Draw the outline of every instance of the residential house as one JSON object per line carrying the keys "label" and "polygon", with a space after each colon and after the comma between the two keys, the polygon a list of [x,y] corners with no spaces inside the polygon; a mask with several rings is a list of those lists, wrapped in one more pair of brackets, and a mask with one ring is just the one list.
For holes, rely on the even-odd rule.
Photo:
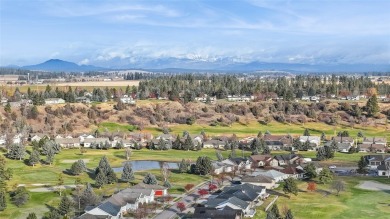
{"label": "residential house", "polygon": [[211,148],[220,149],[224,149],[224,147],[226,144],[226,142],[221,140],[207,140],[209,141],[204,141],[203,144],[203,148]]}
{"label": "residential house", "polygon": [[379,176],[388,176],[389,178],[390,174],[390,158],[386,160],[383,163],[377,167],[378,175]]}
{"label": "residential house", "polygon": [[337,143],[351,144],[349,145],[352,146],[353,146],[355,142],[353,138],[351,137],[334,137],[331,139]]}
{"label": "residential house", "polygon": [[286,166],[294,164],[299,164],[304,163],[304,160],[302,156],[298,154],[280,154],[282,155],[278,155],[274,156],[274,159],[278,161],[279,166]]}
{"label": "residential house", "polygon": [[305,177],[304,172],[304,170],[300,168],[297,168],[300,166],[294,165],[290,165],[292,166],[288,166],[281,170],[279,171],[281,172],[290,175],[288,176],[296,179],[303,179]]}
{"label": "residential house", "polygon": [[[229,166],[224,163],[217,161],[213,161],[212,164],[213,170],[215,175],[216,173],[217,175],[228,171],[226,171],[226,166]],[[229,172],[233,171],[232,170],[232,167],[230,167],[229,170],[230,170]]]}
{"label": "residential house", "polygon": [[80,146],[80,139],[78,138],[55,138],[55,142],[61,146],[63,148],[77,148],[75,147],[79,148]]}
{"label": "residential house", "polygon": [[240,185],[232,186],[228,187],[224,187],[220,193],[216,197],[210,198],[206,201],[205,207],[209,208],[220,209],[218,210],[227,209],[241,210],[244,214],[245,217],[252,217],[256,214],[255,206],[259,199],[263,199],[267,197],[266,188],[261,186],[257,186],[249,184],[242,184]]}
{"label": "residential house", "polygon": [[80,143],[84,143],[85,139],[91,139],[95,138],[93,135],[83,134],[79,136],[80,142]]}
{"label": "residential house", "polygon": [[250,159],[256,166],[257,167],[276,166],[278,166],[278,162],[273,156],[269,155],[253,155],[249,157],[251,158]]}
{"label": "residential house", "polygon": [[125,104],[134,104],[136,103],[134,99],[130,96],[126,95],[122,95],[124,96],[120,98],[120,101]]}
{"label": "residential house", "polygon": [[130,211],[136,210],[140,204],[146,203],[150,203],[154,202],[155,195],[155,191],[152,189],[141,189],[132,187],[123,190],[113,195],[94,208],[86,209],[85,213],[79,217],[80,219],[99,218],[118,219],[123,217],[123,215]]}
{"label": "residential house", "polygon": [[42,138],[47,137],[49,140],[50,138],[48,135],[40,133],[30,133],[29,135],[29,139],[32,143],[32,141],[37,141],[37,142],[41,140]]}
{"label": "residential house", "polygon": [[65,100],[61,98],[47,98],[49,99],[45,99],[45,103],[46,105],[59,104],[64,104],[65,102]]}
{"label": "residential house", "polygon": [[160,135],[155,138],[156,140],[160,140],[161,138],[165,141],[173,141],[171,142],[175,141],[177,136],[170,134],[162,134]]}
{"label": "residential house", "polygon": [[318,147],[320,145],[321,141],[320,137],[318,136],[301,136],[300,135],[299,140],[301,143],[305,143],[305,142],[309,141],[310,145],[313,147]]}
{"label": "residential house", "polygon": [[8,99],[4,97],[1,97],[0,102],[2,105],[6,105],[8,103]]}
{"label": "residential house", "polygon": [[240,219],[244,218],[244,214],[243,214],[242,210],[236,210],[227,208],[221,209],[210,208],[204,207],[195,207],[194,212],[194,214],[189,218],[194,219],[204,219],[208,218],[217,219]]}
{"label": "residential house", "polygon": [[91,147],[92,144],[104,144],[106,142],[110,142],[108,138],[85,138],[83,144],[83,146],[87,148]]}
{"label": "residential house", "polygon": [[364,144],[379,144],[386,145],[387,143],[387,141],[385,137],[365,137],[362,142]]}
{"label": "residential house", "polygon": [[270,171],[260,172],[256,172],[252,174],[252,176],[263,175],[273,179],[276,183],[285,180],[283,179],[287,179],[289,176],[289,175],[276,170],[268,170]]}
{"label": "residential house", "polygon": [[[237,158],[233,158],[227,159],[221,162],[227,161],[226,162],[226,163],[230,163],[235,166],[237,166],[237,169],[242,170],[246,170],[251,169],[251,165],[252,163],[250,159],[243,158],[239,157],[235,157]],[[231,162],[228,162],[229,161]]]}
{"label": "residential house", "polygon": [[75,100],[76,102],[81,103],[91,103],[91,102],[90,98],[84,96],[82,97],[77,97]]}
{"label": "residential house", "polygon": [[336,146],[337,144],[338,151],[344,153],[348,153],[351,148],[352,147],[350,143],[337,143]]}
{"label": "residential house", "polygon": [[280,150],[291,147],[292,145],[292,137],[289,135],[277,135],[265,134],[263,138],[267,146],[272,150]]}
{"label": "residential house", "polygon": [[382,153],[386,153],[388,150],[387,146],[380,144],[359,144],[358,146],[359,152],[365,152]]}
{"label": "residential house", "polygon": [[249,102],[253,100],[254,100],[254,96],[242,96],[228,95],[227,97],[227,101],[232,102]]}
{"label": "residential house", "polygon": [[390,159],[390,155],[386,155],[382,154],[383,155],[368,155],[364,156],[364,158],[368,163],[368,167],[371,169],[377,169],[377,167],[381,165],[384,161],[389,161]]}
{"label": "residential house", "polygon": [[154,192],[154,196],[157,197],[167,196],[168,194],[168,189],[166,187],[158,185],[152,185],[141,183],[138,184],[130,188],[135,189],[152,189]]}
{"label": "residential house", "polygon": [[241,183],[244,184],[251,184],[257,186],[262,186],[266,188],[267,189],[271,189],[275,187],[276,183],[277,182],[273,179],[267,176],[263,175],[252,176],[246,175],[248,176],[244,176],[241,180]]}
{"label": "residential house", "polygon": [[211,103],[215,103],[217,99],[216,96],[209,96],[206,94],[200,97],[195,97],[195,101],[202,102],[202,103],[206,103],[208,98],[210,102]]}

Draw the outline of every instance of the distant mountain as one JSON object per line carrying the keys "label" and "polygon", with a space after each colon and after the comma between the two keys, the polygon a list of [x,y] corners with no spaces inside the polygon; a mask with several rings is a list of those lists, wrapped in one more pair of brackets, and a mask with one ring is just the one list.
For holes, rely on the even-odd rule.
{"label": "distant mountain", "polygon": [[266,71],[281,71],[306,73],[321,72],[390,72],[390,64],[311,64],[287,63],[269,63],[256,61],[252,62],[244,62],[230,58],[222,58],[210,60],[185,58],[173,58],[175,57],[161,58],[132,57],[132,62],[129,64],[129,60],[117,58],[103,62],[99,62],[99,65],[106,66],[110,66],[110,68],[104,68],[91,65],[78,65],[75,63],[56,59],[52,59],[40,64],[21,67],[22,69],[48,71],[61,72],[61,71],[68,72],[104,71],[115,70],[142,69],[150,71],[175,72],[190,72],[194,73],[199,72],[243,72]]}
{"label": "distant mountain", "polygon": [[99,71],[108,70],[108,69],[100,67],[98,67],[90,65],[79,65],[75,63],[61,60],[59,59],[51,59],[47,61],[40,64],[35,65],[23,66],[22,69],[33,70],[47,71],[62,72],[76,72],[95,71]]}
{"label": "distant mountain", "polygon": [[[135,63],[124,65],[120,65],[120,68],[126,69],[127,68],[135,68],[153,70],[162,70],[175,72],[178,71],[186,70],[186,72],[207,71],[214,71],[251,72],[261,70],[283,71],[298,72],[375,72],[373,71],[380,72],[390,71],[390,64],[377,64],[379,65],[371,64],[310,64],[288,63],[270,63],[254,61],[255,62],[243,62],[228,58],[225,58],[213,60],[206,60],[183,58],[174,58],[171,57],[167,58],[159,58],[155,59],[141,58],[136,59]],[[115,63],[114,66],[118,66],[119,63]]]}

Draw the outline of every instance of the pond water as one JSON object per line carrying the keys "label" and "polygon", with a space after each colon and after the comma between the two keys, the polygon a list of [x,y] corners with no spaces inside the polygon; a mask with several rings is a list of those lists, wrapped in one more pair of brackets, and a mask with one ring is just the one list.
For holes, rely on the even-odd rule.
{"label": "pond water", "polygon": [[[133,165],[132,166],[133,171],[141,171],[155,169],[160,169],[160,163],[161,161],[140,160],[138,161],[127,161],[129,162]],[[179,163],[171,162],[166,162],[168,165],[170,169],[178,169]],[[121,167],[117,167],[113,168],[114,172],[122,172],[123,168],[123,166]],[[126,162],[123,163],[123,164],[124,165]]]}

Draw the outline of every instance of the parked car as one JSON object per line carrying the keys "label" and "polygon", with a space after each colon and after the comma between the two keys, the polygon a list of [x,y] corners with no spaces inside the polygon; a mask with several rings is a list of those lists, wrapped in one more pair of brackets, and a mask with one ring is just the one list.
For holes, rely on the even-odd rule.
{"label": "parked car", "polygon": [[328,169],[334,169],[338,168],[334,165],[332,165],[328,167],[330,168]]}

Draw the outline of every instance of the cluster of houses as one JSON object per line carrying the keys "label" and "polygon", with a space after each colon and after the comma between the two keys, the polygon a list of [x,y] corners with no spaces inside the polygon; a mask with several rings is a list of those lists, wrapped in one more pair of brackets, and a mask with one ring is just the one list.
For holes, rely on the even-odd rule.
{"label": "cluster of houses", "polygon": [[134,186],[127,188],[116,193],[96,206],[86,206],[85,213],[78,217],[80,219],[117,219],[126,217],[126,215],[137,210],[141,204],[148,204],[156,202],[156,198],[167,196],[168,194],[167,188],[162,186],[156,185],[152,185],[141,183]]}
{"label": "cluster of houses", "polygon": [[[305,158],[301,155],[297,154],[282,154],[277,156],[267,155],[253,155],[248,158],[231,158],[220,161],[213,161],[212,165],[213,165],[214,174],[218,175],[225,173],[229,173],[234,176],[238,173],[246,173],[244,177],[235,179],[233,179],[241,182],[259,186],[263,186],[269,189],[274,188],[278,182],[290,177],[297,179],[301,179],[305,177],[304,172],[304,167],[309,163],[313,161],[309,158]],[[323,169],[316,163],[312,163],[316,166],[318,173]]]}

